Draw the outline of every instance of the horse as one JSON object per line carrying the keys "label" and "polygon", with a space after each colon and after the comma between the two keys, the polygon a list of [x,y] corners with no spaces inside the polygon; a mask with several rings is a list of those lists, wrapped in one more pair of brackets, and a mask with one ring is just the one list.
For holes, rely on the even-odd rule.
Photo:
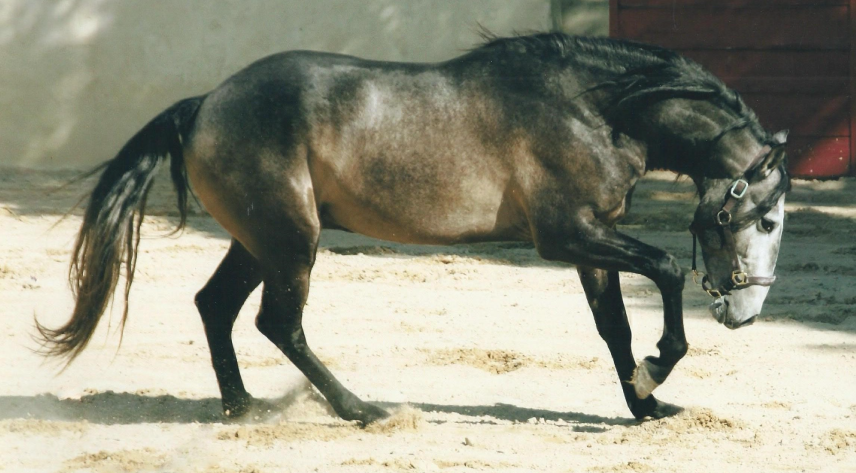
{"label": "horse", "polygon": [[[664,169],[692,178],[700,197],[691,228],[700,245],[705,266],[704,287],[715,299],[709,309],[729,329],[748,325],[757,318],[772,282],[782,232],[784,200],[790,181],[785,165],[786,132],[768,133],[739,96],[699,65],[668,49],[621,40],[542,33],[527,36],[491,37],[458,57],[439,63],[383,62],[324,52],[292,51],[271,55],[248,66],[205,95],[180,100],[150,121],[108,162],[90,196],[73,252],[69,276],[76,300],[67,324],[53,329],[37,324],[45,355],[72,361],[86,346],[125,272],[124,328],[148,192],[157,169],[168,157],[183,228],[190,192],[232,237],[228,253],[194,300],[204,325],[225,416],[240,417],[257,404],[243,385],[230,333],[238,313],[251,291],[263,283],[261,306],[254,323],[321,392],[340,418],[367,424],[388,416],[387,411],[361,399],[343,386],[310,349],[301,324],[321,229],[339,229],[399,243],[446,245],[492,241],[530,241],[543,259],[575,264],[601,338],[607,343],[629,411],[638,419],[673,416],[680,408],[652,396],[688,350],[683,323],[682,293],[686,274],[673,255],[616,231],[616,225],[629,209],[634,186],[648,169]],[[654,282],[662,295],[664,324],[656,355],[637,362],[631,350],[631,333],[619,283],[619,271],[641,274]]]}

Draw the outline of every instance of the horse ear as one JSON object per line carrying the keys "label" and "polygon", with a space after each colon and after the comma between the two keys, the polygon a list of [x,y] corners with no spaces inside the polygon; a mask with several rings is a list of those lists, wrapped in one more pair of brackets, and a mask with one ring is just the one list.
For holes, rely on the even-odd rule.
{"label": "horse ear", "polygon": [[782,165],[786,158],[786,153],[784,143],[775,145],[773,148],[764,159],[756,168],[756,176],[762,179],[770,175],[772,171]]}
{"label": "horse ear", "polygon": [[771,138],[769,145],[772,149],[764,158],[761,162],[754,167],[752,180],[757,181],[764,179],[768,176],[784,162],[786,157],[785,147],[789,130],[785,129],[774,134]]}
{"label": "horse ear", "polygon": [[773,144],[777,146],[781,146],[786,144],[789,131],[788,129],[784,129],[774,134],[772,138]]}

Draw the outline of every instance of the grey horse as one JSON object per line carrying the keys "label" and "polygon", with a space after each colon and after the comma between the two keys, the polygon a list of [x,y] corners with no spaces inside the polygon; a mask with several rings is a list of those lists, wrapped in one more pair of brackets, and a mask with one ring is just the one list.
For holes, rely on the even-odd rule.
{"label": "grey horse", "polygon": [[[789,187],[784,148],[786,133],[768,134],[737,94],[693,62],[662,48],[611,39],[591,39],[555,33],[492,39],[456,59],[430,64],[369,61],[343,55],[298,51],[276,54],[251,64],[206,95],[182,100],[155,117],[108,162],[91,196],[74,251],[70,275],[77,302],[69,323],[55,330],[39,325],[45,353],[72,360],[85,348],[112,295],[124,266],[126,275],[124,323],[137,254],[146,196],[157,168],[169,156],[183,226],[189,189],[233,238],[228,254],[195,299],[204,326],[226,415],[244,414],[254,402],[242,382],[230,333],[239,310],[253,289],[264,283],[256,325],[312,382],[342,418],[367,423],[386,417],[385,410],[365,402],[345,388],[311,351],[301,326],[321,229],[341,229],[395,242],[443,245],[503,240],[532,242],[542,258],[576,265],[600,334],[610,349],[627,404],[635,418],[668,416],[679,409],[651,395],[688,350],[683,324],[682,291],[686,275],[672,255],[616,231],[616,224],[628,210],[635,183],[650,169],[666,169],[692,177],[701,198],[693,223],[708,271],[704,286],[715,298],[713,314],[730,328],[748,325],[759,314],[773,276],[782,231],[784,196]],[[649,277],[663,294],[664,328],[658,353],[637,363],[631,351],[631,333],[619,285],[619,270]]]}

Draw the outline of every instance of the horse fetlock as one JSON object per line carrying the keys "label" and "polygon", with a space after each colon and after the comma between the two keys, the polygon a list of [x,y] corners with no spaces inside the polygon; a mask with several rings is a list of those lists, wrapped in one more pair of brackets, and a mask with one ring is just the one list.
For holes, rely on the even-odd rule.
{"label": "horse fetlock", "polygon": [[658,363],[659,359],[652,357],[647,357],[638,364],[629,383],[633,385],[636,396],[640,399],[645,399],[660,385],[664,382],[672,370],[672,366],[664,366]]}
{"label": "horse fetlock", "polygon": [[646,359],[637,365],[629,382],[634,388],[635,393],[638,399],[646,399],[661,383],[656,381],[652,373],[652,367],[655,366]]}

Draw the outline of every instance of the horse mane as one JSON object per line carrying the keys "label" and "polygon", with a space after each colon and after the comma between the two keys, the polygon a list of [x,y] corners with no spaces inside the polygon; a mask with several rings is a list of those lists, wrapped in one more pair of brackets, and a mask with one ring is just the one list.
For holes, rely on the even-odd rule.
{"label": "horse mane", "polygon": [[713,101],[736,116],[733,123],[725,127],[715,139],[733,130],[748,128],[761,142],[769,142],[771,136],[761,125],[756,115],[744,102],[738,93],[730,89],[720,80],[701,66],[671,50],[656,46],[623,39],[579,37],[558,32],[499,37],[483,30],[480,34],[484,40],[483,44],[473,49],[474,52],[515,53],[543,61],[571,61],[580,67],[599,72],[598,76],[605,75],[608,79],[580,92],[578,97],[601,90],[606,96],[602,108],[603,117],[620,133],[624,123],[628,123],[640,108],[663,100],[681,98]]}
{"label": "horse mane", "polygon": [[[667,60],[680,57],[677,53],[671,50],[657,46],[633,41],[601,37],[587,37],[571,35],[559,32],[542,33],[501,37],[483,29],[479,33],[484,42],[471,50],[474,51],[495,51],[500,50],[522,52],[530,56],[538,56],[543,58],[558,57],[564,58],[582,55],[611,56],[618,54],[632,57],[638,60],[649,60],[654,59]],[[604,64],[613,64],[618,70],[620,65],[612,61],[608,61]]]}

